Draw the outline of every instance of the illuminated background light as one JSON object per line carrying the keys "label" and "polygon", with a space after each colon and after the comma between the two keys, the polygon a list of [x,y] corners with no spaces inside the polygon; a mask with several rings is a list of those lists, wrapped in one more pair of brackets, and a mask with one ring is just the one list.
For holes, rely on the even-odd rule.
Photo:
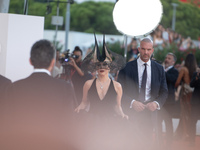
{"label": "illuminated background light", "polygon": [[119,0],[115,5],[115,6],[113,10],[113,20],[117,30],[123,34],[134,37],[141,37],[146,36],[152,32],[158,25],[161,20],[162,16],[163,8],[161,3],[160,0]]}

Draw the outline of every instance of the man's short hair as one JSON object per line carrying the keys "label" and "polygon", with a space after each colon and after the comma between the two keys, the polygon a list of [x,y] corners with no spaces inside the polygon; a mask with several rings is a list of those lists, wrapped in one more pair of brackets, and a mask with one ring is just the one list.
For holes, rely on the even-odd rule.
{"label": "man's short hair", "polygon": [[31,62],[35,69],[36,68],[48,68],[50,66],[51,62],[54,57],[55,53],[55,49],[51,42],[47,40],[40,40],[33,44],[33,45],[31,49]]}
{"label": "man's short hair", "polygon": [[170,52],[171,53],[166,54],[169,55],[173,56],[174,61],[175,63],[177,59],[176,55]]}
{"label": "man's short hair", "polygon": [[153,45],[153,42],[150,38],[146,37],[142,39],[141,42],[143,42],[152,43]]}

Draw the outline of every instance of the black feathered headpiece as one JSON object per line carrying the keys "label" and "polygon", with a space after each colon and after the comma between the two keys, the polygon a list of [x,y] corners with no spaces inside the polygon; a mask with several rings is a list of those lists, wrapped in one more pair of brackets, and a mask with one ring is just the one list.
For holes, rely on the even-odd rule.
{"label": "black feathered headpiece", "polygon": [[110,70],[118,69],[116,70],[118,70],[125,66],[125,62],[126,64],[124,57],[118,54],[113,52],[107,48],[105,41],[105,35],[103,35],[103,44],[102,53],[100,53],[99,47],[97,41],[95,33],[94,35],[95,41],[95,45],[93,51],[88,54],[84,59],[82,63],[82,70],[84,71],[88,71],[92,72],[96,70],[96,68],[95,64],[98,62],[105,62],[103,61],[109,62],[109,66]]}
{"label": "black feathered headpiece", "polygon": [[105,35],[103,35],[103,43],[102,54],[100,53],[98,45],[96,38],[96,36],[94,33],[95,41],[94,56],[94,62],[97,62],[110,61],[111,63],[112,59],[109,54],[105,43]]}

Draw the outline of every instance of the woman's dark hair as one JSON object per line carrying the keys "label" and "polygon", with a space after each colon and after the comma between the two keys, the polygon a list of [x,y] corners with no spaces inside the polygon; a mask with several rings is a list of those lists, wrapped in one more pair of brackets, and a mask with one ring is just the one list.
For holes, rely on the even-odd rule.
{"label": "woman's dark hair", "polygon": [[195,57],[192,53],[191,53],[187,55],[185,61],[185,67],[187,67],[189,71],[190,80],[192,78],[193,74],[196,70],[197,65]]}
{"label": "woman's dark hair", "polygon": [[73,53],[76,51],[77,51],[81,52],[81,56],[82,55],[82,51],[79,46],[75,46]]}

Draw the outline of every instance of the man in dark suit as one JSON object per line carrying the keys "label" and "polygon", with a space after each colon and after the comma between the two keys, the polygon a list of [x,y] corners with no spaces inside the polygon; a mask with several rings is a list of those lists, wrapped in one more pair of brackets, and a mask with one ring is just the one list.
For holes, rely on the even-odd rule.
{"label": "man in dark suit", "polygon": [[[164,65],[164,67],[166,78],[168,89],[168,97],[164,105],[163,104],[163,109],[160,110],[159,117],[159,122],[160,120],[159,126],[159,130],[160,136],[162,136],[162,121],[164,120],[166,128],[166,144],[163,140],[164,147],[168,149],[172,148],[171,147],[173,136],[173,126],[172,119],[175,115],[177,112],[178,105],[176,101],[175,100],[175,83],[178,77],[178,70],[174,68],[174,65],[176,61],[176,56],[172,53],[168,53],[165,58]],[[161,140],[163,138],[160,138],[160,139]]]}
{"label": "man in dark suit", "polygon": [[4,100],[6,92],[7,87],[11,84],[11,80],[10,80],[7,78],[1,75],[0,76],[0,102],[2,102]]}
{"label": "man in dark suit", "polygon": [[5,115],[3,119],[3,130],[1,135],[3,138],[1,137],[0,149],[7,149],[11,150],[13,149],[20,150],[25,149],[29,150],[44,149],[53,150],[57,149],[62,150],[70,149],[69,146],[70,146],[72,135],[70,131],[72,131],[71,125],[73,122],[72,113],[74,109],[73,102],[74,104],[74,97],[72,88],[66,81],[52,78],[50,73],[54,65],[55,60],[54,57],[55,53],[55,49],[49,41],[45,40],[38,41],[32,46],[31,51],[30,63],[34,68],[34,72],[28,77],[15,82],[12,85],[9,89],[10,93],[7,101],[5,105]]}
{"label": "man in dark suit", "polygon": [[162,66],[156,62],[150,59],[151,56],[154,50],[153,48],[153,44],[152,40],[148,38],[144,38],[140,43],[140,47],[138,48],[140,55],[138,59],[127,63],[125,67],[119,73],[118,80],[121,84],[123,89],[123,96],[122,105],[127,112],[131,120],[134,124],[138,133],[139,131],[142,144],[138,146],[143,146],[149,149],[152,142],[151,138],[153,129],[157,126],[157,110],[161,109],[167,97],[168,92],[164,70]]}
{"label": "man in dark suit", "polygon": [[[0,117],[1,119],[4,113],[3,110],[6,99],[7,91],[8,88],[11,84],[12,83],[11,80],[10,80],[7,78],[1,75],[0,76]],[[1,128],[1,124],[0,126]]]}

